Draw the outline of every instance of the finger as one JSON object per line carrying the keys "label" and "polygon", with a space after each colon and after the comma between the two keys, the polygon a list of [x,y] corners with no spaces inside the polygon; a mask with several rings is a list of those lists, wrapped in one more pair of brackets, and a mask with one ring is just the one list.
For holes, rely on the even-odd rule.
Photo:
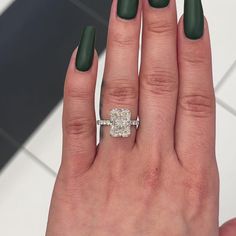
{"label": "finger", "polygon": [[[177,49],[176,43],[177,33],[176,6],[174,0],[166,1],[151,1],[143,0],[144,17],[143,18],[143,32],[142,55],[140,78],[140,100],[139,104],[140,126],[137,138],[137,142],[144,145],[144,143],[152,148],[165,148],[167,151],[174,147],[173,142],[173,137],[175,116],[178,87]],[[162,8],[157,8],[161,2],[169,4],[167,6],[161,4]],[[154,2],[152,7],[149,2]]]}
{"label": "finger", "polygon": [[236,232],[236,219],[233,219],[229,221],[225,223],[225,224],[220,227],[220,236],[235,236]]}
{"label": "finger", "polygon": [[[214,148],[215,136],[215,102],[212,75],[211,54],[209,34],[206,19],[204,23],[203,13],[200,7],[196,7],[194,8],[197,12],[188,15],[188,7],[185,6],[185,30],[184,27],[183,17],[180,21],[179,26],[178,46],[179,58],[179,67],[180,81],[176,127],[176,148],[180,161],[184,164],[189,164],[192,166],[198,167],[202,165],[207,166],[205,161],[214,160],[215,158]],[[196,17],[198,20],[202,18],[202,24],[198,21],[194,21]],[[198,1],[188,1],[196,3]]]}
{"label": "finger", "polygon": [[[106,61],[101,98],[101,110],[100,114],[102,119],[110,119],[110,111],[114,108],[125,108],[130,110],[132,114],[132,119],[137,119],[138,88],[138,59],[139,39],[141,15],[141,7],[138,0],[114,0],[112,6],[109,27]],[[131,135],[127,138],[115,138],[110,136],[110,127],[103,126],[103,134],[101,138],[101,145],[109,146],[110,148],[114,147],[122,146],[122,149],[129,148],[133,146],[135,139],[135,128],[131,128]]]}
{"label": "finger", "polygon": [[64,91],[63,129],[63,155],[62,166],[68,174],[79,175],[85,172],[90,166],[94,159],[96,151],[96,125],[94,105],[94,94],[96,79],[98,58],[96,53],[94,56],[94,46],[95,30],[91,27],[86,27],[83,33],[78,51],[77,58],[76,56],[77,50],[75,50],[72,56],[67,73]]}

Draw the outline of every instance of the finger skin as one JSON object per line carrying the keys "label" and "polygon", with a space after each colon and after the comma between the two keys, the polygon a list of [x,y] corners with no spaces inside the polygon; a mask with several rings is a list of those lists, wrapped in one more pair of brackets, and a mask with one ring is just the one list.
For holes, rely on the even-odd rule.
{"label": "finger skin", "polygon": [[[141,18],[141,5],[139,3],[136,17],[131,19],[123,19],[117,15],[117,5],[118,1],[114,0],[112,6],[109,27],[106,56],[106,61],[105,65],[104,78],[102,86],[101,99],[101,110],[100,115],[102,119],[110,119],[110,111],[114,108],[125,108],[130,110],[132,114],[132,119],[136,119],[138,111],[137,107],[138,101],[138,59],[139,41]],[[110,136],[110,127],[102,126],[102,135],[100,145],[104,145],[107,147],[116,147],[120,146],[124,149],[128,148],[129,149],[133,147],[135,139],[135,129],[132,128],[131,136],[127,138],[115,138]],[[133,4],[131,4],[132,8]]]}
{"label": "finger skin", "polygon": [[233,219],[227,222],[223,225],[220,228],[220,236],[235,236],[236,234],[236,219]]}
{"label": "finger skin", "polygon": [[87,72],[83,72],[76,69],[75,64],[77,49],[73,53],[67,72],[64,90],[63,126],[63,154],[62,167],[69,173],[76,175],[80,175],[88,169],[93,161],[96,153],[96,124],[94,104],[94,96],[97,72],[98,57],[96,52],[95,53],[92,66]]}
{"label": "finger skin", "polygon": [[141,122],[138,133],[137,142],[141,145],[149,145],[154,148],[170,150],[173,146],[175,115],[178,87],[177,47],[176,45],[177,31],[176,4],[174,0],[170,1],[169,5],[163,8],[155,8],[150,6],[148,1],[143,0],[143,9],[144,13],[143,22],[143,32],[142,55],[140,78],[140,92],[139,113]]}
{"label": "finger skin", "polygon": [[184,164],[193,166],[206,168],[208,163],[215,162],[215,101],[212,75],[211,50],[209,34],[207,21],[205,20],[204,36],[197,40],[191,40],[185,36],[183,26],[183,18],[181,18],[179,24],[178,45],[179,77],[179,92],[176,123],[176,136],[175,147],[180,160]]}

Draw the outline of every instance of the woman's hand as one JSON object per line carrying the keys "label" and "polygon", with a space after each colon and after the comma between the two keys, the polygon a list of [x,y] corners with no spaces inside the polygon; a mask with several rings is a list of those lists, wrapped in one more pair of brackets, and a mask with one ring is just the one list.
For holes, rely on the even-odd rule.
{"label": "woman's hand", "polygon": [[[110,136],[110,126],[103,127],[100,144],[96,147],[96,126],[94,106],[94,94],[96,79],[98,57],[94,50],[94,28],[85,28],[78,52],[74,51],[68,70],[65,87],[63,126],[64,135],[63,142],[63,157],[52,200],[47,231],[47,236],[177,236],[218,236],[231,236],[236,235],[235,222],[231,222],[219,231],[218,222],[219,181],[215,153],[215,102],[212,75],[210,43],[207,23],[204,18],[200,0],[185,0],[185,16],[177,26],[175,0],[113,0],[110,20],[105,71],[101,99],[101,119],[110,119],[109,112],[114,108],[126,108],[132,112],[132,119],[140,118],[140,129],[131,128],[131,135],[127,138],[115,138]],[[143,13],[141,70],[138,76],[138,59],[141,18]]]}

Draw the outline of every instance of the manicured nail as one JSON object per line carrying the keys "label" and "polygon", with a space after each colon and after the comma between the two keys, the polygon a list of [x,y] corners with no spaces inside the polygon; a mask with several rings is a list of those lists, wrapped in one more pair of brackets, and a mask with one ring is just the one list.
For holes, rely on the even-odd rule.
{"label": "manicured nail", "polygon": [[204,32],[204,16],[203,9],[202,5],[201,0],[185,0],[184,7],[184,29],[186,37],[187,37],[194,40],[202,37]]}
{"label": "manicured nail", "polygon": [[152,7],[157,8],[163,8],[168,6],[169,4],[169,0],[149,0],[149,3]]}
{"label": "manicured nail", "polygon": [[118,0],[117,11],[118,16],[124,19],[128,19],[127,20],[135,18],[137,14],[139,2],[139,0]]}
{"label": "manicured nail", "polygon": [[88,27],[85,27],[82,33],[82,34],[76,58],[76,68],[80,71],[88,71],[91,67],[93,62],[94,54],[95,37],[96,31],[95,33],[95,28],[91,26],[86,26]]}

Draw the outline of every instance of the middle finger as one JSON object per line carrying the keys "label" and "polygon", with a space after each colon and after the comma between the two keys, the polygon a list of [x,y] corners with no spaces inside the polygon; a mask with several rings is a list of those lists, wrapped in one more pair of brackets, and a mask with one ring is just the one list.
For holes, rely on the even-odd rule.
{"label": "middle finger", "polygon": [[178,88],[177,48],[176,44],[177,34],[177,17],[175,0],[143,0],[143,10],[144,14],[143,21],[143,29],[142,58],[140,76],[140,98],[139,111],[140,121],[141,121],[137,139],[137,144],[144,144],[150,146],[150,148],[157,148],[161,147],[169,151],[173,146],[174,136],[173,134],[174,130],[176,107]]}

